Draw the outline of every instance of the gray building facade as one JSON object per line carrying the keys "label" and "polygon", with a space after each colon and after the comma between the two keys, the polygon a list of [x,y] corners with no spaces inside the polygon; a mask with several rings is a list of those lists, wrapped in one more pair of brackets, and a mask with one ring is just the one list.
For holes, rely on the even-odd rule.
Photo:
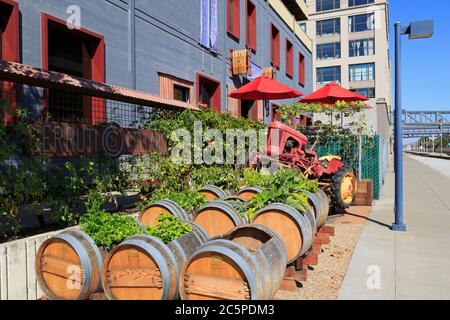
{"label": "gray building facade", "polygon": [[[313,90],[312,42],[299,27],[298,20],[306,18],[308,12],[298,15],[306,6],[303,0],[282,1],[278,0],[208,0],[208,5],[217,5],[217,50],[212,50],[201,45],[201,6],[205,0],[94,0],[17,0],[20,19],[20,62],[30,66],[48,68],[48,50],[43,48],[45,35],[43,19],[49,17],[72,22],[78,18],[82,28],[104,39],[104,82],[170,98],[183,99],[195,104],[201,100],[200,81],[216,85],[212,101],[214,109],[238,114],[237,102],[227,97],[228,93],[246,82],[246,77],[232,77],[230,70],[230,50],[246,50],[247,28],[248,21],[247,14],[249,3],[256,9],[256,49],[251,52],[252,69],[261,72],[262,68],[271,67],[271,24],[279,30],[280,39],[279,50],[280,63],[276,73],[277,80],[306,94]],[[230,19],[227,11],[232,2],[239,7],[239,39],[229,34],[227,30]],[[286,75],[286,38],[293,46],[293,75]],[[304,84],[299,83],[300,53],[304,58]],[[173,86],[181,85],[181,91],[173,92]],[[293,101],[274,101],[280,104]]]}

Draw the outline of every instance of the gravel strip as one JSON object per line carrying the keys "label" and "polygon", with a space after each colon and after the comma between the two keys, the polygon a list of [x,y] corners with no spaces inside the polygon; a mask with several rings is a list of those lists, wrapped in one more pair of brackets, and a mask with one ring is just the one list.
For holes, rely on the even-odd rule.
{"label": "gravel strip", "polygon": [[352,224],[335,224],[335,236],[331,238],[330,244],[322,246],[322,252],[319,257],[319,262],[317,266],[310,267],[308,274],[308,281],[302,283],[300,288],[293,292],[279,290],[276,295],[275,299],[290,300],[336,300],[344,277],[348,267],[352,254],[360,235],[363,226]]}

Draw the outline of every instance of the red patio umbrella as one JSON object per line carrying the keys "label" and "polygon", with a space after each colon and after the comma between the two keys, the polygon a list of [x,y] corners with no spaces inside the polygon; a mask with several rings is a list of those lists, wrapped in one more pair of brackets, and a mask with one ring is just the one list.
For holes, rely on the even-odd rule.
{"label": "red patio umbrella", "polygon": [[273,79],[266,76],[260,76],[260,77],[236,90],[229,94],[228,96],[236,99],[245,100],[263,100],[265,108],[265,122],[270,122],[269,118],[270,114],[270,109],[269,105],[268,100],[279,100],[284,99],[295,98],[299,97],[303,95],[302,93],[279,82]]}
{"label": "red patio umbrella", "polygon": [[318,90],[301,99],[300,102],[309,103],[315,103],[334,104],[339,101],[353,102],[356,101],[365,101],[370,100],[366,97],[346,89],[342,87],[335,83],[329,83]]}
{"label": "red patio umbrella", "polygon": [[229,94],[229,97],[242,100],[274,100],[294,98],[299,97],[303,95],[302,93],[291,88],[273,79],[266,76],[260,76],[260,77],[236,90]]}
{"label": "red patio umbrella", "polygon": [[[346,89],[335,83],[329,83],[316,91],[301,99],[300,102],[307,103],[313,103],[334,104],[340,101],[351,102],[362,101],[360,102],[369,100],[368,98],[359,94]],[[371,109],[372,107],[364,103],[365,108]],[[341,126],[343,126],[343,115],[341,115]],[[333,115],[331,112],[331,125],[333,122]]]}

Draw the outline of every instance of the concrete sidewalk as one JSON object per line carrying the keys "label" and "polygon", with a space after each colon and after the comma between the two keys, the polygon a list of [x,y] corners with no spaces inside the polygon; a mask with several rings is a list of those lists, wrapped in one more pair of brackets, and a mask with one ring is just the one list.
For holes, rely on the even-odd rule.
{"label": "concrete sidewalk", "polygon": [[[407,233],[393,233],[389,228],[394,220],[394,176],[392,172],[388,173],[381,200],[377,202],[363,229],[342,285],[338,299],[450,299],[450,179],[437,171],[418,161],[409,156],[405,156],[404,168],[405,172],[404,186],[405,190],[404,206],[407,229]],[[379,272],[380,288],[369,289],[367,283],[376,285],[376,276]]]}

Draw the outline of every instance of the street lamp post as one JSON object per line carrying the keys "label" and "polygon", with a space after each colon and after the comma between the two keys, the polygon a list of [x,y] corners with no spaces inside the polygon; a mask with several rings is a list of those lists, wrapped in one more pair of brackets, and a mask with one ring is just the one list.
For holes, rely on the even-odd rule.
{"label": "street lamp post", "polygon": [[403,138],[402,119],[402,104],[401,81],[401,35],[408,35],[410,40],[425,38],[429,38],[433,35],[434,29],[434,24],[433,20],[426,20],[424,21],[411,22],[408,27],[403,28],[400,22],[395,22],[395,108],[394,121],[395,149],[394,153],[395,187],[395,222],[392,226],[392,230],[398,232],[406,232],[406,226],[403,219]]}

